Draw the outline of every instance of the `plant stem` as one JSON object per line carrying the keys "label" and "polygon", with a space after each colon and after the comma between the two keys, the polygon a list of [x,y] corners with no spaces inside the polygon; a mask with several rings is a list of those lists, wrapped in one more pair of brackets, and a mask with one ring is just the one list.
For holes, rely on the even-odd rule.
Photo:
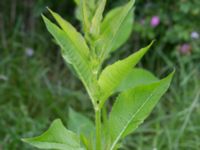
{"label": "plant stem", "polygon": [[107,124],[107,110],[105,104],[102,109],[102,120],[104,124]]}
{"label": "plant stem", "polygon": [[95,117],[96,131],[96,150],[101,150],[101,110],[100,109],[96,109],[95,112]]}

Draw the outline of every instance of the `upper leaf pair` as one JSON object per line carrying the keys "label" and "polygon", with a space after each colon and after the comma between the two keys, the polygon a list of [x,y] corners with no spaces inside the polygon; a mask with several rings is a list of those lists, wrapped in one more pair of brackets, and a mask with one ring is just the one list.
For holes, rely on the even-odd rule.
{"label": "upper leaf pair", "polygon": [[[106,0],[101,0],[103,1],[99,1],[99,5],[92,18],[91,22],[90,29],[95,32],[96,36],[98,35],[98,39],[94,42],[96,47],[91,48],[92,43],[86,43],[86,41],[83,37],[71,24],[60,17],[57,13],[50,11],[58,23],[60,25],[61,29],[58,27],[44,16],[42,16],[48,29],[62,49],[62,54],[65,60],[72,65],[85,86],[91,98],[94,105],[100,99],[100,95],[104,94],[104,90],[102,90],[97,81],[97,75],[102,64],[104,59],[108,56],[109,52],[114,48],[118,48],[127,38],[130,33],[132,27],[131,26],[133,17],[131,11],[134,1],[132,0],[129,3],[122,7],[117,8],[108,13],[108,14],[105,18],[101,24],[103,13],[105,6]],[[86,15],[86,11],[89,5],[85,0],[81,1],[75,1],[83,10],[82,15]],[[97,56],[90,55],[91,53],[97,49]],[[98,64],[99,61],[96,59],[100,59],[100,63]],[[102,81],[100,78],[100,85]],[[123,32],[124,29],[127,32]],[[126,33],[123,37],[123,33]],[[85,9],[82,8],[86,7]]]}
{"label": "upper leaf pair", "polygon": [[96,4],[95,6],[96,0],[74,0],[77,6],[76,11],[76,15],[77,19],[81,21],[84,31],[84,32],[88,32],[90,30],[91,22],[92,19],[94,15],[96,8]]}
{"label": "upper leaf pair", "polygon": [[[98,80],[98,84],[93,72],[90,61],[89,54],[89,49],[83,38],[80,33],[77,32],[69,23],[65,21],[57,14],[51,11],[51,12],[63,30],[62,30],[55,25],[51,22],[45,17],[43,16],[45,22],[49,31],[54,37],[58,43],[63,49],[63,56],[67,62],[72,64],[73,65],[81,80],[82,80],[88,91],[88,92],[93,100],[93,104],[95,104],[95,99],[99,99],[102,107],[109,96],[111,96],[128,73],[138,62],[148,50],[151,46],[153,42],[148,46],[135,53],[128,57],[123,60],[117,62],[105,68],[101,74]],[[100,89],[101,94],[97,93],[98,89],[95,89],[99,87]]]}
{"label": "upper leaf pair", "polygon": [[80,15],[82,19],[80,19],[83,25],[85,35],[91,35],[92,37],[91,38],[95,41],[89,41],[90,43],[99,55],[98,57],[102,60],[101,61],[102,63],[104,59],[108,57],[109,53],[119,48],[128,38],[132,30],[133,20],[133,13],[132,9],[135,1],[134,0],[130,0],[130,2],[123,6],[118,7],[113,9],[107,13],[104,19],[103,18],[103,13],[105,8],[106,0],[98,0],[98,5],[94,6],[94,0],[83,0],[76,2],[77,5],[79,10],[83,10],[79,13],[79,17]]}

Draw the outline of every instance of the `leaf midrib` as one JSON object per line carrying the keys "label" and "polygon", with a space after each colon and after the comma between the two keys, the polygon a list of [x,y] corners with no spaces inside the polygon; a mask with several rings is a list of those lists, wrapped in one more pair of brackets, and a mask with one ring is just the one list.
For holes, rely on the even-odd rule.
{"label": "leaf midrib", "polygon": [[[69,23],[62,18],[61,16],[54,12],[52,12],[52,14],[56,20],[58,24],[59,24],[61,28],[59,28],[64,34],[65,32],[66,37],[67,36],[71,43],[73,43],[75,49],[78,49],[79,53],[84,55],[85,58],[82,59],[85,59],[87,62],[87,56],[88,58],[87,54],[89,54],[89,49],[81,34]],[[85,46],[83,46],[85,50],[84,51],[86,52],[82,52],[81,49],[81,47],[80,49],[78,44],[76,44],[76,43],[73,39],[72,37],[71,39],[69,32],[68,34],[66,27],[64,26],[67,26],[67,29],[69,27],[73,29],[72,32],[75,32],[73,33],[76,37],[79,36],[81,37],[77,38],[78,39],[84,40],[82,41],[84,45]],[[79,56],[81,56],[80,54]],[[85,49],[86,48],[88,49]]]}
{"label": "leaf midrib", "polygon": [[39,141],[35,142],[30,142],[33,143],[38,143],[38,144],[42,143],[45,144],[43,143],[52,144],[56,144],[57,146],[57,144],[62,146],[66,146],[74,148],[79,148],[81,147],[77,145],[77,146],[69,144],[70,143],[64,143],[60,142],[62,143],[56,142],[46,141],[42,142],[44,141],[38,142]]}
{"label": "leaf midrib", "polygon": [[144,106],[154,94],[154,93],[156,89],[152,92],[152,93],[147,99],[146,101],[145,99],[145,101],[141,107],[135,112],[131,118],[124,127],[120,133],[114,141],[112,145],[110,150],[113,150],[114,149],[116,144],[117,144],[118,141],[121,137],[127,128],[128,126],[132,121],[137,114],[138,113],[139,113]]}
{"label": "leaf midrib", "polygon": [[[130,11],[130,12],[132,7],[129,8],[129,10],[126,15],[123,17],[123,19],[122,18],[120,23],[117,29],[115,30],[115,33],[113,34],[114,35],[113,38],[110,41],[109,43],[113,43],[114,39],[115,39],[115,35],[117,35],[117,33],[122,25],[127,16],[127,17]],[[102,53],[101,56],[103,56],[104,59],[105,56],[104,55],[106,55],[108,52],[106,51],[109,50],[109,46],[111,47],[110,49],[112,49],[112,47],[110,46],[110,44],[104,48],[108,50],[105,50],[105,53],[102,51]],[[104,31],[104,33],[108,31],[108,27],[107,30]],[[124,7],[123,9],[125,9]],[[101,34],[104,35],[104,34]],[[111,44],[111,45],[113,45]],[[108,47],[108,48],[107,48]]]}
{"label": "leaf midrib", "polygon": [[[89,66],[90,66],[86,55],[83,53],[84,54],[83,58],[82,55],[80,55],[81,52],[79,47],[77,43],[76,45],[76,41],[75,43],[74,40],[72,38],[71,39],[69,35],[66,31],[59,29],[62,31],[64,32],[62,33],[66,33],[65,34],[68,38],[71,43],[73,43],[75,49],[76,49],[80,52],[76,54],[78,54],[80,58],[84,59],[86,64],[88,65],[88,69],[90,69],[91,72],[91,68]],[[82,42],[85,44],[87,43]],[[79,34],[78,32],[77,34]],[[75,31],[76,31],[76,30],[75,29]]]}

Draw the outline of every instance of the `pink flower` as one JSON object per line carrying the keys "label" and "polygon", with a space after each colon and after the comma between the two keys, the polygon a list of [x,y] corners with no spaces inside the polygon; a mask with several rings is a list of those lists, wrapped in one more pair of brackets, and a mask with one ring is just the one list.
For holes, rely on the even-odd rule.
{"label": "pink flower", "polygon": [[159,16],[153,16],[151,19],[151,26],[154,27],[158,26],[160,24],[160,20]]}
{"label": "pink flower", "polygon": [[189,54],[190,53],[192,49],[190,44],[185,43],[181,45],[179,51],[181,54],[186,55],[184,54]]}

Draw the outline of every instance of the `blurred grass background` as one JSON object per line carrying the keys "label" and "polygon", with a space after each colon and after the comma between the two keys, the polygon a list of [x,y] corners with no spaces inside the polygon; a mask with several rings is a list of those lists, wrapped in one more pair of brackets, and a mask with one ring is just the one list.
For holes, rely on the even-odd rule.
{"label": "blurred grass background", "polygon": [[[60,0],[56,1],[52,0],[1,0],[0,3],[0,150],[32,150],[30,146],[21,142],[19,138],[35,136],[39,134],[47,128],[52,120],[56,118],[62,118],[65,124],[67,123],[67,112],[69,106],[86,115],[92,117],[93,110],[86,93],[80,81],[74,77],[63,61],[60,54],[59,47],[57,47],[45,27],[40,16],[41,12],[47,14],[45,7],[47,6],[59,13],[79,29],[80,23],[74,18],[75,5],[72,0]],[[163,1],[155,0],[140,0],[136,1],[135,20],[133,27],[133,33],[127,43],[118,50],[111,58],[111,62],[125,56],[146,45],[153,39],[157,40],[150,52],[145,57],[139,65],[154,72],[157,76],[162,77],[168,73],[171,69],[176,68],[176,74],[170,89],[148,119],[144,123],[134,134],[125,139],[123,150],[200,150],[200,55],[200,0],[180,0],[176,1],[170,0]],[[111,8],[125,3],[125,0],[108,0],[107,12]]]}

